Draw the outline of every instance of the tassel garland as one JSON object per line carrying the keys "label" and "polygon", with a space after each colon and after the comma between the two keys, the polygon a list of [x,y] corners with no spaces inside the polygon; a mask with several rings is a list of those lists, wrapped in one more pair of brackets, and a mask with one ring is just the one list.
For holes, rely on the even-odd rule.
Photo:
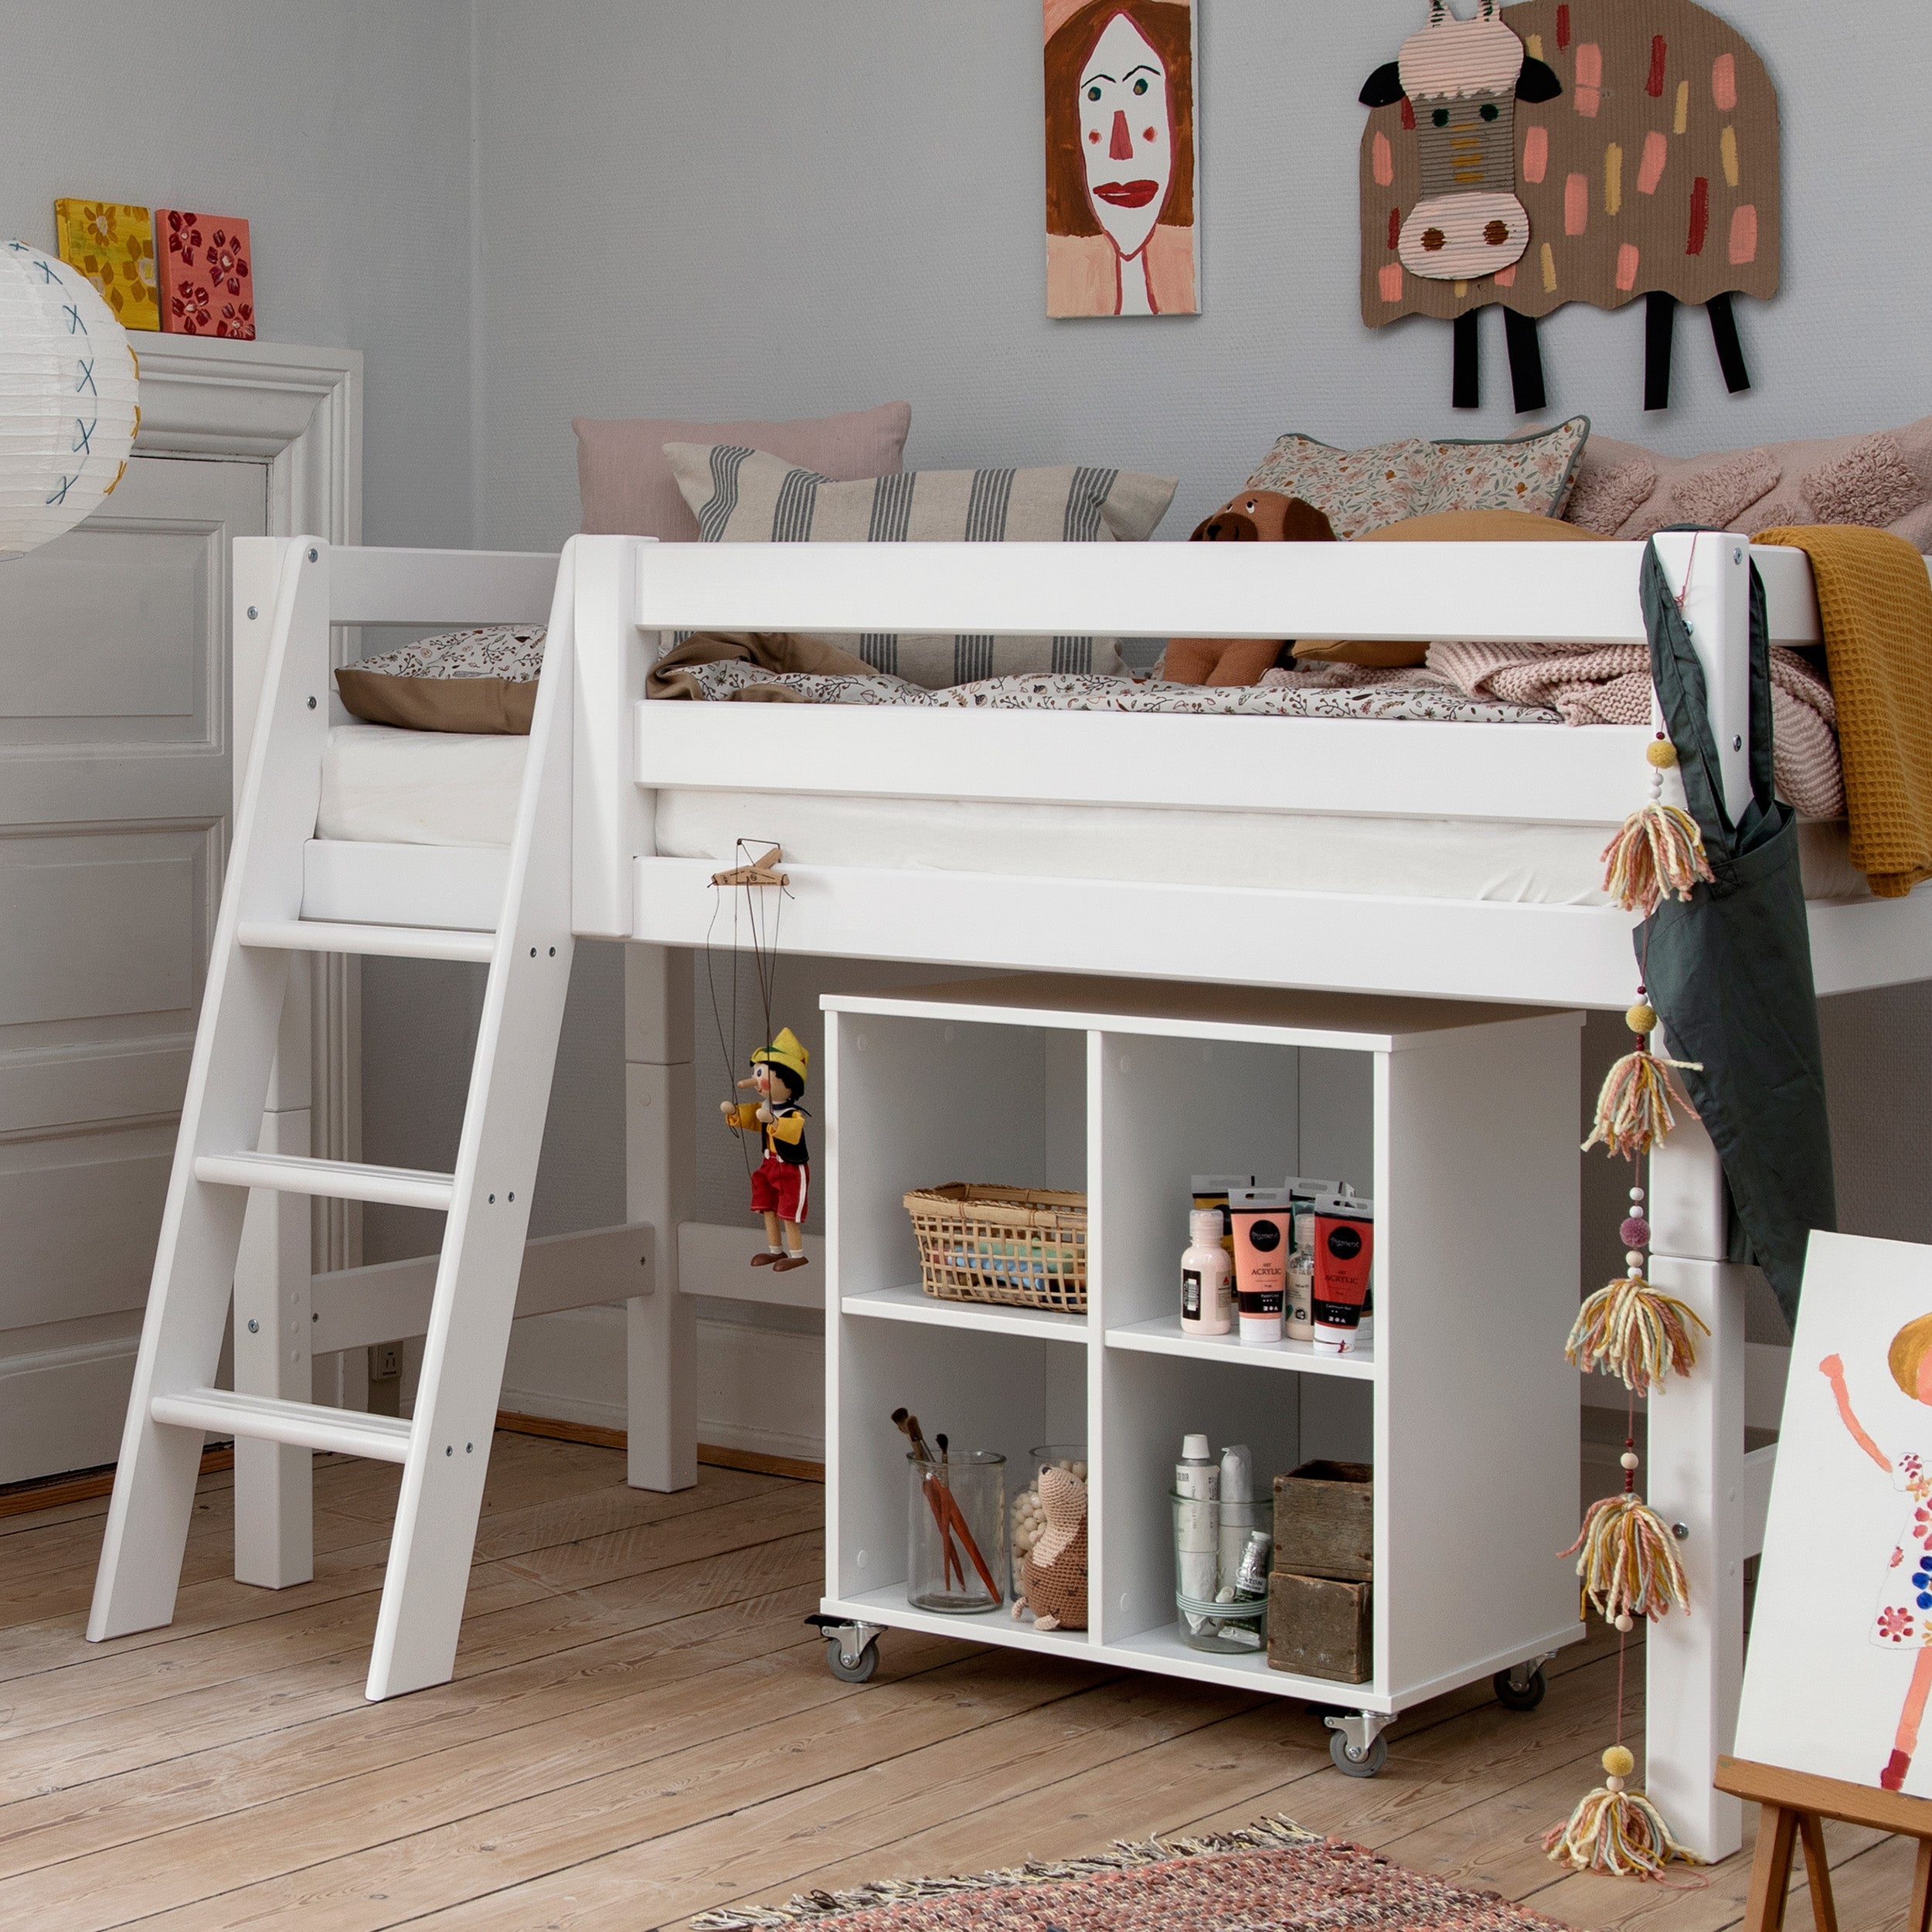
{"label": "tassel garland", "polygon": [[1605,1781],[1580,1801],[1566,1823],[1550,1829],[1543,1840],[1549,1859],[1577,1871],[1598,1870],[1613,1876],[1662,1880],[1672,1862],[1695,1865],[1703,1862],[1675,1840],[1659,1811],[1643,1793],[1629,1791],[1625,1783],[1634,1765],[1631,1753],[1621,1745],[1614,1745],[1603,1753]]}
{"label": "tassel garland", "polygon": [[1619,907],[1651,916],[1664,898],[1673,896],[1688,902],[1696,884],[1713,878],[1699,828],[1686,811],[1655,798],[1629,816],[1600,855],[1605,866],[1604,889]]}
{"label": "tassel garland", "polygon": [[1701,1063],[1681,1061],[1651,1053],[1645,1042],[1648,1028],[1635,1049],[1614,1063],[1607,1075],[1600,1093],[1592,1133],[1582,1145],[1584,1151],[1600,1143],[1611,1155],[1632,1157],[1646,1154],[1653,1143],[1666,1137],[1675,1124],[1672,1098],[1690,1111],[1686,1098],[1674,1087],[1667,1070],[1675,1068],[1702,1071]]}
{"label": "tassel garland", "polygon": [[1634,1494],[1628,1491],[1590,1505],[1577,1542],[1560,1554],[1577,1555],[1577,1574],[1583,1581],[1582,1594],[1604,1618],[1627,1629],[1619,1620],[1631,1615],[1655,1618],[1667,1614],[1672,1604],[1688,1611],[1688,1586],[1670,1529],[1651,1509]]}
{"label": "tassel garland", "polygon": [[1696,1363],[1692,1324],[1708,1336],[1709,1328],[1685,1302],[1655,1287],[1635,1266],[1630,1273],[1597,1291],[1583,1301],[1566,1345],[1566,1359],[1584,1374],[1600,1371],[1617,1376],[1635,1394],[1644,1395],[1670,1374],[1688,1376]]}

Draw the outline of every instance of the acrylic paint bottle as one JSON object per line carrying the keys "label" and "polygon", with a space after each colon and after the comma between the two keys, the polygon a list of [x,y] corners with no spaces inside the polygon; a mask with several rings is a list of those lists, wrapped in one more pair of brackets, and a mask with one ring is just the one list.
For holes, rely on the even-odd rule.
{"label": "acrylic paint bottle", "polygon": [[1352,1196],[1331,1196],[1318,1204],[1312,1309],[1315,1349],[1324,1352],[1349,1352],[1359,1345],[1359,1329],[1368,1294],[1373,1247],[1373,1202]]}
{"label": "acrylic paint bottle", "polygon": [[1286,1189],[1231,1189],[1229,1209],[1233,1224],[1236,1255],[1236,1280],[1241,1342],[1252,1345],[1278,1343],[1283,1337],[1287,1264],[1291,1252],[1291,1196]]}
{"label": "acrylic paint bottle", "polygon": [[1180,1321],[1184,1333],[1196,1336],[1217,1336],[1228,1335],[1233,1325],[1230,1258],[1222,1245],[1223,1209],[1213,1206],[1196,1209],[1190,1216],[1191,1242],[1181,1257],[1182,1288]]}

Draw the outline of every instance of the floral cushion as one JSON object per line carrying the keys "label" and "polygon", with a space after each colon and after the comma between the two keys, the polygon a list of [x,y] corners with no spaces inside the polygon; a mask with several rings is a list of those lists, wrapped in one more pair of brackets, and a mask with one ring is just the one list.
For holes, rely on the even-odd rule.
{"label": "floral cushion", "polygon": [[1549,430],[1501,441],[1410,438],[1352,451],[1338,449],[1294,431],[1280,437],[1246,486],[1299,497],[1326,513],[1338,538],[1350,539],[1396,521],[1448,511],[1509,509],[1554,518],[1562,512],[1588,435],[1589,420],[1579,416]]}
{"label": "floral cushion", "polygon": [[531,728],[537,680],[542,665],[546,628],[492,626],[430,636],[336,672],[337,688],[347,710],[366,722],[427,731],[493,735],[527,735]]}

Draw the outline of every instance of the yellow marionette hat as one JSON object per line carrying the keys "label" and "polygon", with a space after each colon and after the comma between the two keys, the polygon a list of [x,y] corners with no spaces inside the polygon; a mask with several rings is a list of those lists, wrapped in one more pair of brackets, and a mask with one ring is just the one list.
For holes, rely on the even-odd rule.
{"label": "yellow marionette hat", "polygon": [[751,1063],[769,1063],[781,1066],[794,1074],[802,1085],[808,1079],[810,1053],[788,1027],[781,1030],[769,1046],[754,1051],[750,1056]]}

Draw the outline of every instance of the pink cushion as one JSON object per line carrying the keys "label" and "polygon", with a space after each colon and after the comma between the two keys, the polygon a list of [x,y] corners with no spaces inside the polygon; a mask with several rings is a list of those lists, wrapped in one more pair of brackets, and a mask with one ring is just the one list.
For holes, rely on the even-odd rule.
{"label": "pink cushion", "polygon": [[1897,429],[1672,457],[1636,445],[1592,435],[1586,445],[1574,488],[1563,512],[1565,519],[1602,534],[1635,539],[1672,523],[1698,523],[1751,533],[1776,526],[1848,522],[1886,529],[1924,551],[1932,551],[1932,416]]}
{"label": "pink cushion", "polygon": [[743,421],[709,423],[662,420],[617,420],[576,418],[583,532],[651,536],[663,540],[698,542],[699,530],[662,453],[667,442],[749,445],[841,482],[900,473],[910,417],[910,405],[896,401],[858,413],[785,422]]}

